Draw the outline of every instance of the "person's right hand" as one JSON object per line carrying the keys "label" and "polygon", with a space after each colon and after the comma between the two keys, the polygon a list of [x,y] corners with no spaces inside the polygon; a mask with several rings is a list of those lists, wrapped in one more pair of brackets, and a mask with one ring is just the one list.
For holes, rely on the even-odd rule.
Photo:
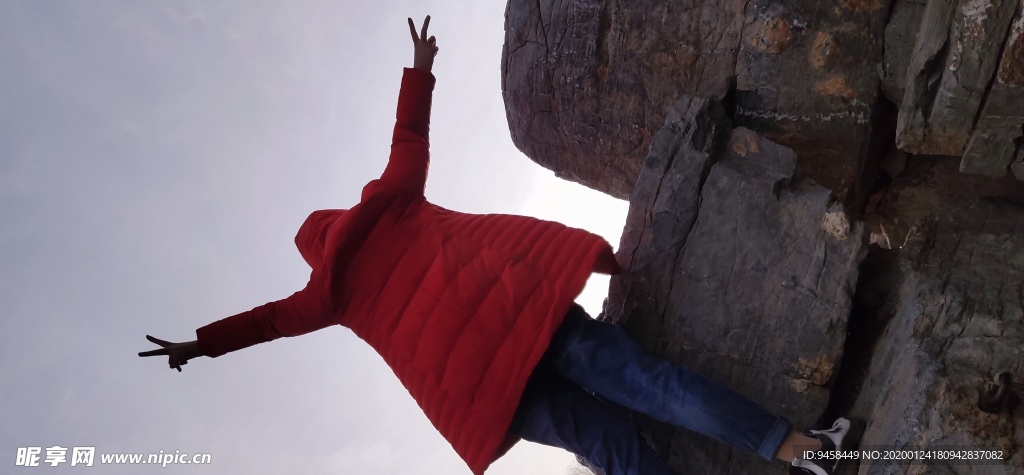
{"label": "person's right hand", "polygon": [[427,38],[427,31],[430,19],[428,14],[424,21],[420,35],[417,35],[413,20],[409,17],[408,22],[414,45],[414,68],[431,71],[434,57],[437,53],[439,49],[436,45],[436,39],[433,35]]}
{"label": "person's right hand", "polygon": [[168,355],[169,359],[169,365],[171,369],[176,369],[181,373],[181,365],[185,365],[189,359],[204,356],[203,352],[199,347],[197,341],[186,342],[182,343],[172,343],[147,335],[146,337],[149,341],[163,347],[160,349],[137,353],[141,357]]}

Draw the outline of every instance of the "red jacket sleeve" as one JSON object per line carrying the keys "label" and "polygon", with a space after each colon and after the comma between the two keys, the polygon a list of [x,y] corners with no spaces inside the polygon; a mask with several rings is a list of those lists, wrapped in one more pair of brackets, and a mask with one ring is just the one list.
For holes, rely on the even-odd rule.
{"label": "red jacket sleeve", "polygon": [[402,81],[398,104],[396,125],[394,131],[389,162],[380,179],[379,184],[422,195],[424,191],[429,162],[429,123],[433,88],[435,83],[435,77],[429,72],[412,68],[405,68]]}
{"label": "red jacket sleeve", "polygon": [[337,323],[328,305],[308,284],[306,288],[285,299],[268,303],[250,310],[212,323],[196,330],[198,345],[206,356],[215,357],[237,350],[282,337],[302,335]]}

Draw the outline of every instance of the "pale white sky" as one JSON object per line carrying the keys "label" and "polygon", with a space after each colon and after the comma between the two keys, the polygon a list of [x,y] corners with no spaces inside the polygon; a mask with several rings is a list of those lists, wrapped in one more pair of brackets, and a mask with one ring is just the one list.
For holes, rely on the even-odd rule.
{"label": "pale white sky", "polygon": [[[309,270],[293,245],[294,234],[310,210],[352,206],[365,182],[378,176],[386,163],[402,67],[411,66],[412,48],[405,18],[432,14],[431,31],[438,39],[428,199],[447,208],[474,213],[517,213],[555,220],[601,234],[617,246],[628,204],[556,178],[523,156],[511,143],[500,94],[500,64],[505,3],[440,1],[87,1],[5,0],[0,3],[0,423],[0,472],[17,473],[360,474],[468,474],[465,464],[433,428],[378,355],[344,328],[332,328],[297,338],[279,340],[218,358],[193,361],[182,374],[167,369],[165,360],[134,356],[151,347],[144,334],[175,341],[194,339],[196,327],[288,295],[305,285]],[[139,466],[13,468],[18,447],[95,446],[98,453],[203,452],[212,454],[213,465],[160,468]],[[487,473],[497,475],[564,474],[572,459],[564,452],[522,443]],[[607,290],[607,278],[594,278],[579,301],[595,315]]]}

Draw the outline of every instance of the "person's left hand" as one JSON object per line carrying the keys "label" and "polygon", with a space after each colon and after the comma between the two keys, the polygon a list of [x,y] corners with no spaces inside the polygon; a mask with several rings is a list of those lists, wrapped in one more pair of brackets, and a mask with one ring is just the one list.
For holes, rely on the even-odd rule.
{"label": "person's left hand", "polygon": [[439,49],[436,45],[436,39],[433,35],[427,38],[427,31],[431,16],[427,15],[424,21],[421,32],[418,36],[412,19],[408,17],[408,22],[414,45],[414,68],[431,72],[433,61]]}
{"label": "person's left hand", "polygon": [[199,347],[197,341],[186,342],[182,343],[172,343],[147,335],[146,337],[149,341],[163,347],[160,349],[137,353],[141,357],[168,355],[169,359],[169,365],[171,369],[176,369],[181,373],[181,365],[185,365],[189,359],[204,356],[202,351]]}

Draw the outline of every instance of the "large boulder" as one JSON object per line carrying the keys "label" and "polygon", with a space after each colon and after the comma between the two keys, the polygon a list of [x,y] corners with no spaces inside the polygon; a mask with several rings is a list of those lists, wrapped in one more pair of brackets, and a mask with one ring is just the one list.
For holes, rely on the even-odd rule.
{"label": "large boulder", "polygon": [[[618,257],[626,270],[614,282],[602,319],[621,322],[635,339],[653,351],[754,399],[765,407],[790,419],[798,427],[812,427],[828,405],[830,384],[841,362],[858,266],[865,253],[862,225],[851,220],[827,189],[803,180],[793,180],[796,159],[793,151],[769,141],[746,128],[730,129],[719,107],[710,100],[686,96],[675,103],[662,130],[655,137],[634,191]],[[766,473],[767,464],[753,454],[738,452],[700,435],[655,424],[650,426],[657,450],[681,473]],[[784,466],[776,463],[773,470],[781,474]]]}
{"label": "large boulder", "polygon": [[798,172],[833,190],[841,202],[859,213],[877,172],[873,164],[881,159],[894,134],[897,147],[910,154],[961,158],[961,172],[998,177],[1009,175],[1024,180],[1024,28],[1023,3],[1015,0],[845,0],[823,3],[816,0],[726,0],[717,2],[690,0],[607,0],[541,1],[509,0],[506,12],[506,34],[501,64],[503,93],[512,140],[528,157],[562,177],[624,199],[629,196],[655,132],[660,128],[669,105],[683,93],[721,100],[734,122],[796,151]]}
{"label": "large boulder", "polygon": [[629,196],[654,133],[661,127],[670,103],[685,93],[724,101],[735,122],[796,150],[799,168],[845,199],[857,195],[861,168],[870,149],[871,119],[879,82],[875,66],[882,58],[881,44],[889,0],[842,0],[827,8],[816,0],[726,0],[718,2],[687,0],[612,0],[536,1],[510,0],[506,12],[506,40],[502,55],[502,87],[512,139],[528,157],[566,178],[623,199]]}

